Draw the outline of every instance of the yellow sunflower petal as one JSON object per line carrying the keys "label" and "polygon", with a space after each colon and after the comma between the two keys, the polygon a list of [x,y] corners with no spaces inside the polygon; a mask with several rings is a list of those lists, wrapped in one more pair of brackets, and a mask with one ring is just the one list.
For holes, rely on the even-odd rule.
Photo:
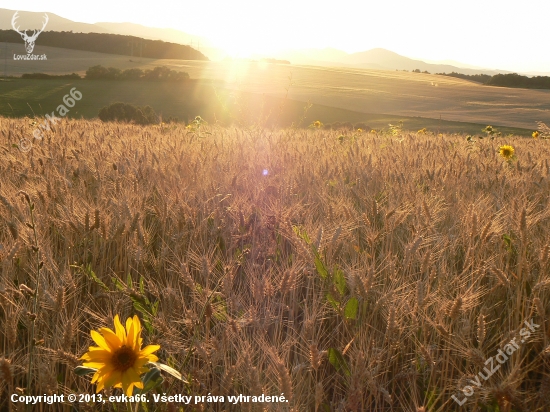
{"label": "yellow sunflower petal", "polygon": [[96,388],[96,393],[98,393],[102,390],[104,389],[104,384],[103,380],[102,380],[98,382]]}
{"label": "yellow sunflower petal", "polygon": [[124,328],[120,321],[118,314],[114,316],[114,322],[116,334],[123,344],[125,343],[126,339],[126,333]]}
{"label": "yellow sunflower petal", "polygon": [[141,369],[144,365],[148,363],[149,361],[148,359],[143,357],[140,357],[134,362],[133,367],[137,370]]}
{"label": "yellow sunflower petal", "polygon": [[123,389],[126,395],[127,396],[129,397],[133,395],[133,393],[134,383],[130,383],[130,384],[126,389],[126,390]]}
{"label": "yellow sunflower petal", "polygon": [[118,337],[111,329],[107,328],[100,328],[100,332],[102,333],[105,340],[110,347],[114,350],[118,349],[119,348],[123,345],[123,343]]}
{"label": "yellow sunflower petal", "polygon": [[79,359],[81,360],[90,361],[92,360],[88,353],[86,353],[82,355]]}
{"label": "yellow sunflower petal", "polygon": [[105,363],[103,362],[95,362],[91,361],[89,362],[83,362],[83,366],[91,368],[99,369],[105,366]]}
{"label": "yellow sunflower petal", "polygon": [[104,351],[110,353],[104,349],[100,347],[93,346],[89,346],[88,352],[97,352]]}
{"label": "yellow sunflower petal", "polygon": [[148,345],[140,351],[140,356],[146,356],[151,354],[156,351],[160,349],[160,345]]}
{"label": "yellow sunflower petal", "polygon": [[141,324],[138,316],[136,315],[134,315],[133,319],[134,325],[136,329],[136,333],[139,334],[141,333]]}
{"label": "yellow sunflower petal", "polygon": [[[139,320],[136,315],[134,317],[129,325],[128,333],[127,338],[127,346],[128,346],[135,350],[139,350],[139,347],[136,347],[138,343],[138,336],[139,324]],[[128,320],[127,322],[127,328],[128,326]],[[136,321],[137,318],[137,323]]]}
{"label": "yellow sunflower petal", "polygon": [[106,376],[104,381],[105,387],[109,387],[114,386],[121,383],[122,381],[122,372],[119,370],[115,370]]}
{"label": "yellow sunflower petal", "polygon": [[91,383],[95,383],[102,375],[100,371],[96,371],[93,376],[91,382]]}
{"label": "yellow sunflower petal", "polygon": [[89,346],[88,352],[99,351],[104,351],[106,350],[100,347],[93,346]]}
{"label": "yellow sunflower petal", "polygon": [[140,389],[143,389],[143,383],[141,380],[139,368],[136,368],[135,366],[130,368],[126,371],[126,373],[130,372],[130,377],[134,386]]}
{"label": "yellow sunflower petal", "polygon": [[104,375],[105,375],[109,374],[115,370],[115,368],[113,365],[109,364],[106,364],[99,368],[99,372]]}
{"label": "yellow sunflower petal", "polygon": [[134,346],[133,346],[136,351],[139,351],[142,343],[141,332],[142,331],[141,324],[139,319],[135,314],[133,318],[134,329],[134,333],[135,337]]}
{"label": "yellow sunflower petal", "polygon": [[126,332],[129,333],[130,329],[131,325],[132,327],[133,322],[133,318],[129,317],[129,319],[128,317],[125,323],[126,328]]}
{"label": "yellow sunflower petal", "polygon": [[131,396],[132,395],[132,391],[134,384],[140,382],[140,378],[136,371],[132,368],[130,368],[123,373],[122,374],[122,383],[123,389],[127,396]]}
{"label": "yellow sunflower petal", "polygon": [[157,362],[159,359],[156,355],[152,354],[150,355],[148,355],[147,358],[149,362]]}
{"label": "yellow sunflower petal", "polygon": [[82,355],[81,359],[87,361],[95,362],[102,361],[107,362],[111,357],[112,355],[113,354],[103,349],[102,349],[94,351],[90,351]]}
{"label": "yellow sunflower petal", "polygon": [[97,345],[101,348],[109,352],[113,352],[111,348],[107,343],[104,337],[96,331],[93,329],[90,333],[92,338]]}

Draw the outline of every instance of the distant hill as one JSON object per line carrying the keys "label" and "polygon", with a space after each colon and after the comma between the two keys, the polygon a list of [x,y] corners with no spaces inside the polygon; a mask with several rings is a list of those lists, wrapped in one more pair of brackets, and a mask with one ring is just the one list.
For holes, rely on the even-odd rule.
{"label": "distant hill", "polygon": [[224,57],[226,53],[214,47],[209,40],[203,37],[190,34],[179,30],[167,28],[154,28],[138,24],[125,22],[124,23],[99,22],[94,25],[106,30],[107,32],[116,34],[136,36],[148,39],[155,39],[180,44],[189,45],[198,50],[212,60],[217,60]]}
{"label": "distant hill", "polygon": [[376,48],[367,51],[351,54],[341,59],[341,62],[350,65],[357,67],[375,69],[381,66],[390,70],[406,70],[411,71],[417,69],[421,71],[427,71],[431,73],[440,72],[459,72],[465,74],[496,74],[499,72],[481,69],[472,69],[462,68],[450,65],[442,64],[432,64],[402,56],[394,52],[380,48]]}
{"label": "distant hill", "polygon": [[[39,41],[39,45],[77,50],[111,54],[134,56],[147,58],[189,60],[210,60],[200,52],[186,45],[165,42],[158,40],[148,40],[133,36],[128,36],[104,33],[79,33],[46,31],[40,34]],[[20,41],[20,37],[18,33],[13,30],[0,30],[0,41],[14,43]]]}
{"label": "distant hill", "polygon": [[[76,22],[59,16],[53,13],[48,12],[33,12],[19,11],[19,15],[18,22],[22,30],[26,29],[31,30],[40,28],[44,17],[44,13],[48,14],[49,20],[45,30],[48,31],[56,31],[60,32],[65,31],[77,33],[107,33],[133,36],[146,39],[157,40],[190,46],[196,48],[200,47],[199,51],[211,59],[218,59],[223,57],[224,53],[218,49],[214,48],[205,38],[174,29],[168,29],[154,28],[132,23],[115,23],[105,22],[93,24]],[[16,10],[4,9],[0,8],[0,30],[12,30],[11,20]]]}
{"label": "distant hill", "polygon": [[[49,20],[45,29],[47,31],[69,31],[87,33],[93,32],[98,33],[109,33],[109,31],[94,24],[76,22],[59,16],[53,13],[48,12],[34,12],[18,11],[18,24],[22,30],[31,30],[41,28],[44,14],[47,13]],[[16,10],[2,9],[0,7],[0,30],[12,30],[11,20]]]}
{"label": "distant hill", "polygon": [[412,71],[417,69],[421,71],[427,71],[431,73],[446,72],[454,72],[471,75],[478,74],[487,74],[491,75],[508,72],[475,68],[468,68],[445,64],[433,64],[422,61],[409,58],[388,50],[380,48],[376,48],[366,51],[349,54],[337,49],[325,49],[317,50],[311,49],[287,51],[280,54],[276,57],[290,60],[294,64],[325,65],[331,65],[337,67],[350,67],[380,70],[403,70]]}

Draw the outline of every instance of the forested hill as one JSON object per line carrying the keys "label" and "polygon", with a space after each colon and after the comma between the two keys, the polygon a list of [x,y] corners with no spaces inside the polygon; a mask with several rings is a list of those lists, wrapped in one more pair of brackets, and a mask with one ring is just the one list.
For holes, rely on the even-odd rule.
{"label": "forested hill", "polygon": [[[124,55],[148,58],[167,59],[196,60],[209,60],[205,55],[190,46],[156,40],[150,40],[132,36],[101,33],[80,33],[47,31],[40,34],[36,42],[37,46],[41,45],[46,46],[111,54]],[[14,43],[22,42],[21,37],[18,33],[13,30],[0,30],[0,41],[4,41]]]}
{"label": "forested hill", "polygon": [[492,76],[485,74],[468,75],[460,73],[453,72],[451,73],[437,73],[437,74],[469,80],[492,86],[517,88],[536,89],[550,89],[550,76],[539,76],[529,77],[515,73],[499,74]]}

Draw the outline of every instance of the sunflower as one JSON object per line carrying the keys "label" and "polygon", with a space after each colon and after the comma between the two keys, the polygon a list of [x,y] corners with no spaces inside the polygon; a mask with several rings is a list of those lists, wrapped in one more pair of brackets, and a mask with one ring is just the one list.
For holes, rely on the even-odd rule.
{"label": "sunflower", "polygon": [[515,150],[512,146],[508,145],[504,145],[499,148],[500,157],[501,155],[504,159],[509,160],[513,158],[514,156]]}
{"label": "sunflower", "polygon": [[532,137],[535,139],[537,139],[540,135],[538,131],[534,131],[532,134]]}
{"label": "sunflower", "polygon": [[132,395],[134,386],[143,390],[143,384],[139,376],[149,370],[145,365],[149,362],[155,362],[159,359],[152,353],[160,349],[160,345],[149,345],[142,349],[141,325],[137,315],[126,320],[126,329],[121,323],[117,314],[114,319],[115,332],[108,328],[100,328],[99,331],[91,330],[91,337],[98,346],[90,346],[88,351],[80,359],[84,360],[83,366],[97,369],[92,379],[92,383],[97,383],[96,392],[108,387],[122,388],[127,397]]}

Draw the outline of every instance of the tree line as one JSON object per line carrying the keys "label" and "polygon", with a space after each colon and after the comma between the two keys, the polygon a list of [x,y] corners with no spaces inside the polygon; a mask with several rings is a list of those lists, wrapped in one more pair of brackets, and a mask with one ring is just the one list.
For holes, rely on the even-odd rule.
{"label": "tree line", "polygon": [[[205,55],[190,46],[156,40],[149,40],[133,36],[102,33],[82,33],[46,31],[41,33],[37,41],[37,45],[54,47],[77,50],[112,54],[133,56],[146,58],[192,60],[209,60]],[[4,42],[17,43],[21,42],[21,36],[13,30],[0,30],[0,41]]]}
{"label": "tree line", "polygon": [[453,77],[468,80],[485,84],[485,83],[489,81],[492,77],[491,75],[483,74],[468,75],[462,73],[453,72],[449,73],[436,73],[437,75],[441,75]]}
{"label": "tree line", "polygon": [[453,72],[451,73],[437,73],[438,75],[442,75],[469,80],[492,86],[516,88],[541,89],[550,89],[550,76],[539,76],[529,77],[515,73],[505,74],[497,74],[493,76],[485,74],[468,75],[460,73]]}
{"label": "tree line", "polygon": [[[89,80],[130,80],[153,81],[172,81],[179,82],[189,80],[190,76],[187,72],[176,71],[164,66],[159,66],[152,69],[148,69],[144,70],[137,68],[123,70],[111,67],[107,68],[101,65],[97,65],[89,68],[86,72],[84,79]],[[70,74],[54,75],[42,73],[28,73],[20,75],[22,79],[65,79],[78,80],[83,78],[78,74],[74,73]]]}
{"label": "tree line", "polygon": [[186,72],[175,71],[165,66],[156,67],[152,69],[148,69],[144,70],[137,68],[122,70],[112,67],[106,68],[100,65],[97,65],[89,68],[86,72],[85,79],[100,80],[132,80],[155,81],[184,81],[189,80],[189,74]]}

